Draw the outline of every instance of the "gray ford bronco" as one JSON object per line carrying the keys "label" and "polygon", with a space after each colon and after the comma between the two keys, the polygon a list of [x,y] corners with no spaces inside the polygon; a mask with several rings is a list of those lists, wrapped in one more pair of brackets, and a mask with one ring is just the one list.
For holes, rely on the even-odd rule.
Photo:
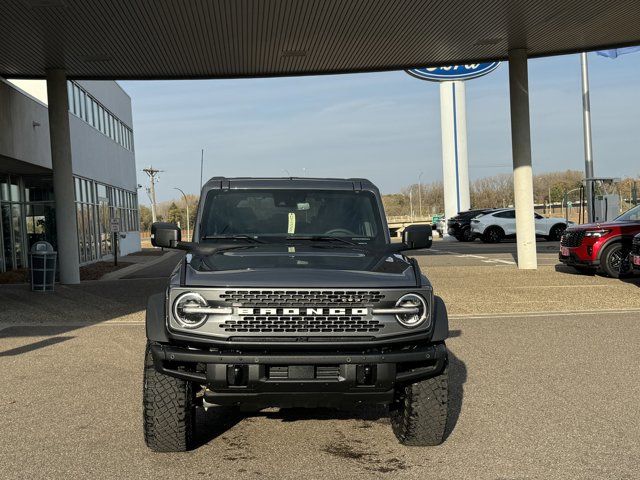
{"label": "gray ford bronco", "polygon": [[149,298],[146,316],[147,344],[144,373],[144,432],[147,445],[155,451],[185,451],[193,446],[196,408],[217,405],[237,406],[240,410],[257,410],[268,407],[339,407],[368,404],[388,405],[393,431],[403,445],[440,445],[445,435],[448,396],[447,351],[448,319],[446,309],[415,260],[401,254],[405,250],[429,248],[433,239],[430,225],[413,225],[404,229],[402,243],[391,243],[379,190],[368,180],[291,178],[271,179],[214,177],[203,188],[192,241],[182,241],[179,227],[169,223],[153,223],[151,240],[154,246],[186,250],[186,255],[171,274],[166,292]]}

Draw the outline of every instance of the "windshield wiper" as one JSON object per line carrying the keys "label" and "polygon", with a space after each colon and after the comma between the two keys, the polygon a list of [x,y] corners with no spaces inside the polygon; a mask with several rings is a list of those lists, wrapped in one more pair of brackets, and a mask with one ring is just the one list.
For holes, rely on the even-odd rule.
{"label": "windshield wiper", "polygon": [[336,241],[352,246],[354,246],[359,248],[363,248],[363,246],[354,242],[347,240],[343,238],[331,236],[288,236],[284,239],[289,240],[317,241],[323,242]]}
{"label": "windshield wiper", "polygon": [[237,240],[245,240],[252,243],[265,243],[258,239],[248,235],[242,234],[237,234],[235,235],[210,235],[202,237],[202,240],[230,240],[228,239]]}

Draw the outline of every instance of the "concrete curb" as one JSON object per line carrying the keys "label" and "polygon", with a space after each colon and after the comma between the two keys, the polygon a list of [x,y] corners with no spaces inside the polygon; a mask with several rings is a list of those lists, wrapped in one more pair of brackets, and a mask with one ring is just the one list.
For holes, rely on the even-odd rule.
{"label": "concrete curb", "polygon": [[157,264],[171,256],[177,255],[181,252],[174,251],[170,251],[148,262],[143,262],[134,264],[129,266],[106,274],[98,280],[101,281],[108,281],[121,279],[121,278],[136,272],[144,268]]}

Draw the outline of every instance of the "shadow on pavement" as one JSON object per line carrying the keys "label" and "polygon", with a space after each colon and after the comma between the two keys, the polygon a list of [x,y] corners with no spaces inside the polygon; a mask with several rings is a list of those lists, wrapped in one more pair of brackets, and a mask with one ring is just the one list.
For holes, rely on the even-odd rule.
{"label": "shadow on pavement", "polygon": [[199,448],[205,445],[221,436],[236,425],[246,417],[237,408],[224,406],[211,407],[206,410],[201,407],[197,407],[196,412],[196,426],[193,450]]}
{"label": "shadow on pavement", "polygon": [[577,270],[576,268],[562,264],[557,264],[555,267],[555,271],[559,273],[564,273],[579,276],[595,276],[597,272],[596,270]]}
{"label": "shadow on pavement", "polygon": [[31,292],[28,285],[3,285],[0,290],[0,343],[3,339],[14,338],[47,337],[33,342],[8,349],[0,347],[0,356],[16,356],[65,341],[74,337],[61,334],[143,311],[146,307],[147,299],[149,295],[163,291],[166,285],[165,278],[139,280],[91,281],[72,286],[56,285],[56,291],[51,293]]}

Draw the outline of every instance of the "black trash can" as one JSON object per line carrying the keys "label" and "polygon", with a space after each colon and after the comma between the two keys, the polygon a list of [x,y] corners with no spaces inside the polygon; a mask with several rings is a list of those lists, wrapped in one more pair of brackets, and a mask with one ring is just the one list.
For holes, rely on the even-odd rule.
{"label": "black trash can", "polygon": [[50,292],[54,291],[55,278],[56,272],[57,252],[54,251],[52,245],[45,241],[39,241],[32,246],[29,255],[30,255],[31,285],[32,291]]}

